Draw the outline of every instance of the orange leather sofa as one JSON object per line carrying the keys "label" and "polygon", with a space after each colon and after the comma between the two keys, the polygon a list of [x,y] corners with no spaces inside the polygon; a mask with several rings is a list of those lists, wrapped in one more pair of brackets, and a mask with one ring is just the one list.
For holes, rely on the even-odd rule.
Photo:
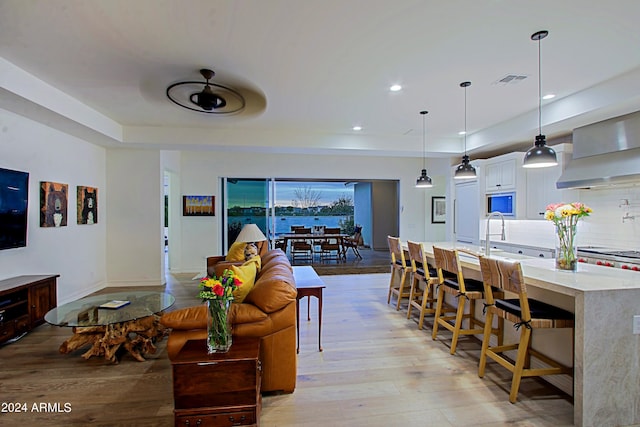
{"label": "orange leather sofa", "polygon": [[[233,336],[261,337],[260,357],[262,364],[262,392],[279,391],[290,393],[294,391],[296,383],[297,367],[296,342],[296,298],[297,292],[291,265],[285,253],[279,249],[267,251],[261,258],[262,267],[256,278],[255,285],[243,302],[232,304],[230,314]],[[205,304],[165,313],[161,318],[161,323],[172,330],[167,341],[167,351],[170,358],[175,357],[187,340],[202,340],[206,338],[206,323],[207,313]],[[220,275],[229,263],[219,261],[213,268],[215,274]]]}

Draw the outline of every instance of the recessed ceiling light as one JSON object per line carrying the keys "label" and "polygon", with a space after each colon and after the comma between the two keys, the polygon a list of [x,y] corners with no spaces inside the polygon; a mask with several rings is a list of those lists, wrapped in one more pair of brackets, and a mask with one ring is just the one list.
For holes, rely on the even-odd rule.
{"label": "recessed ceiling light", "polygon": [[459,131],[458,134],[460,135],[464,135],[467,133],[464,131]]}
{"label": "recessed ceiling light", "polygon": [[402,88],[402,86],[398,84],[395,84],[390,87],[390,91],[395,92],[400,91]]}
{"label": "recessed ceiling light", "polygon": [[546,100],[554,98],[556,95],[552,93],[548,94],[547,94],[542,97],[543,100]]}
{"label": "recessed ceiling light", "polygon": [[353,126],[352,130],[357,131],[361,131],[362,129],[362,127],[357,125],[355,126]]}

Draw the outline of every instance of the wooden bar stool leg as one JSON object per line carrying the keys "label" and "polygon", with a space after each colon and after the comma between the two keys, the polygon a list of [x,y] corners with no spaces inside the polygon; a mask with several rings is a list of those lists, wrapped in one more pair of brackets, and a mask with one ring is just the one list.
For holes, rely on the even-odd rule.
{"label": "wooden bar stool leg", "polygon": [[438,326],[438,322],[442,314],[443,303],[444,299],[444,289],[440,286],[438,289],[437,298],[436,309],[433,327],[432,334],[432,340],[436,340],[437,338]]}
{"label": "wooden bar stool leg", "polygon": [[518,392],[521,381],[523,371],[528,352],[528,345],[530,341],[531,334],[531,330],[526,327],[526,324],[521,326],[522,331],[518,348],[517,356],[513,374],[512,384],[509,399],[511,403],[516,403]]}
{"label": "wooden bar stool leg", "polygon": [[[464,317],[465,301],[466,298],[463,296],[458,297],[458,306],[456,314],[455,324],[455,328],[453,332],[452,342],[451,347],[450,354],[455,354],[456,349],[462,323]],[[471,323],[471,319],[469,319],[470,325]]]}
{"label": "wooden bar stool leg", "polygon": [[396,306],[396,310],[399,312],[402,299],[402,297],[404,293],[404,287],[405,285],[407,272],[405,268],[401,273],[400,283],[398,291],[398,296]]}
{"label": "wooden bar stool leg", "polygon": [[432,287],[431,288],[431,284],[428,280],[425,285],[425,288],[423,293],[419,324],[419,329],[422,330],[423,328],[424,321],[424,317],[426,309],[430,295]]}
{"label": "wooden bar stool leg", "polygon": [[[485,325],[482,345],[480,358],[479,363],[478,376],[482,379],[484,376],[485,370],[487,357],[486,353],[489,346],[490,341],[492,324],[493,320],[493,312],[489,309],[486,314],[485,321]],[[500,342],[499,345],[503,345]]]}

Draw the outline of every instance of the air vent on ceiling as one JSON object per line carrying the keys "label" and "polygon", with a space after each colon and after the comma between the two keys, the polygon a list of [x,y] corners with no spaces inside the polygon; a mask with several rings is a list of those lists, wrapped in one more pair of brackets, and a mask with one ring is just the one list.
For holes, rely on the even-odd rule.
{"label": "air vent on ceiling", "polygon": [[516,84],[522,81],[528,77],[527,75],[508,74],[495,81],[494,84],[503,85],[512,84]]}

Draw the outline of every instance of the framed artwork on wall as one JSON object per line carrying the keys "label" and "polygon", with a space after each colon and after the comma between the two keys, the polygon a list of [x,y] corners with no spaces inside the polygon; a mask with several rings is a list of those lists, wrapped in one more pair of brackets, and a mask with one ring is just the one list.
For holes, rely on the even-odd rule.
{"label": "framed artwork on wall", "polygon": [[432,196],[431,217],[432,217],[431,222],[435,224],[444,224],[446,220],[446,202],[444,196]]}
{"label": "framed artwork on wall", "polygon": [[97,193],[98,189],[94,187],[82,186],[77,186],[77,224],[96,224],[98,221],[98,217],[97,202],[98,204]]}
{"label": "framed artwork on wall", "polygon": [[67,218],[68,210],[67,206],[68,194],[68,184],[40,181],[40,227],[59,227],[67,225]]}
{"label": "framed artwork on wall", "polygon": [[215,216],[215,196],[193,195],[183,195],[183,216]]}

